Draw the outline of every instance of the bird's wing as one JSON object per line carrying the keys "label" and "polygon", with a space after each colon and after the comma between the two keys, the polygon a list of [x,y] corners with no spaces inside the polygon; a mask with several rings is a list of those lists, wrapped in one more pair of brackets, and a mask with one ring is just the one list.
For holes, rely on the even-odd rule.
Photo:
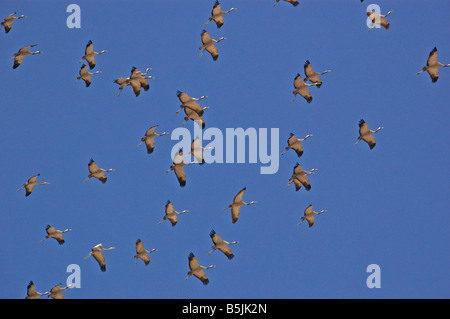
{"label": "bird's wing", "polygon": [[310,214],[310,215],[305,216],[306,221],[307,220],[309,227],[312,227],[314,224],[315,220],[315,216],[314,214]]}
{"label": "bird's wing", "polygon": [[360,124],[359,132],[360,136],[362,136],[370,134],[370,131],[367,123],[365,122],[364,122]]}
{"label": "bird's wing", "polygon": [[142,253],[137,256],[142,260],[143,260],[144,264],[147,265],[150,263],[150,256],[146,253]]}
{"label": "bird's wing", "polygon": [[61,245],[65,243],[65,241],[63,237],[62,233],[54,233],[50,236],[53,238]]}
{"label": "bird's wing", "polygon": [[202,34],[201,32],[201,40],[203,44],[207,43],[212,40],[211,39],[210,35],[206,30],[203,30]]}
{"label": "bird's wing", "polygon": [[141,87],[140,81],[139,78],[136,82],[136,80],[131,80],[130,83],[137,98],[139,96]]}
{"label": "bird's wing", "polygon": [[85,55],[89,55],[93,53],[94,53],[93,46],[93,42],[91,41],[89,41],[86,46],[85,51]]}
{"label": "bird's wing", "polygon": [[291,133],[291,134],[287,141],[289,147],[290,146],[291,146],[297,143],[297,140],[296,135]]}
{"label": "bird's wing", "polygon": [[294,166],[293,174],[295,175],[304,174],[304,171],[301,165],[300,164],[296,164],[295,168]]}
{"label": "bird's wing", "polygon": [[168,200],[165,206],[165,213],[166,215],[170,215],[174,213],[173,204]]}
{"label": "bird's wing", "polygon": [[186,177],[184,169],[182,165],[175,165],[174,171],[177,178],[181,187],[184,187],[186,184]]}
{"label": "bird's wing", "polygon": [[225,254],[229,259],[232,259],[234,256],[230,247],[229,247],[225,244],[221,245],[218,248],[221,252]]}
{"label": "bird's wing", "polygon": [[188,258],[189,266],[190,270],[194,270],[199,268],[200,266],[198,260],[193,253],[190,253]]}
{"label": "bird's wing", "polygon": [[158,126],[159,125],[157,125],[150,127],[146,132],[145,136],[146,135],[147,136],[151,134],[154,134],[155,130]]}
{"label": "bird's wing", "polygon": [[301,189],[302,185],[301,181],[296,178],[294,178],[293,182],[295,186],[296,190],[297,191]]}
{"label": "bird's wing", "polygon": [[438,59],[438,52],[436,46],[430,53],[427,62],[427,66],[434,65],[436,65],[438,62],[437,57]]}
{"label": "bird's wing", "polygon": [[220,14],[221,12],[221,4],[217,1],[216,1],[213,7],[211,14],[211,16],[215,16]]}
{"label": "bird's wing", "polygon": [[175,155],[173,159],[173,163],[176,165],[177,164],[179,164],[183,162],[183,153],[181,147],[179,151],[179,152],[175,154]]}
{"label": "bird's wing", "polygon": [[296,153],[298,157],[302,156],[303,152],[303,146],[299,143],[292,145],[291,147]]}
{"label": "bird's wing", "polygon": [[29,284],[27,287],[27,294],[28,296],[35,295],[36,293],[35,286],[33,282],[31,280]]}
{"label": "bird's wing", "polygon": [[202,114],[203,112],[203,110],[200,104],[197,102],[193,100],[186,101],[188,102],[183,103],[184,107],[190,110],[194,111],[199,114]]}
{"label": "bird's wing", "polygon": [[224,19],[222,15],[216,17],[215,16],[213,20],[215,21],[217,28],[220,28],[224,23]]}
{"label": "bird's wing", "polygon": [[307,102],[311,102],[312,98],[312,96],[310,92],[306,86],[301,88],[300,88],[298,92],[299,92],[299,93]]}
{"label": "bird's wing", "polygon": [[144,78],[140,78],[139,81],[141,87],[146,91],[150,90],[149,89],[149,84],[148,79]]}
{"label": "bird's wing", "polygon": [[41,174],[36,174],[38,175],[35,175],[31,177],[28,179],[28,183],[34,183],[38,180],[37,179],[40,175]]}
{"label": "bird's wing", "polygon": [[147,149],[147,153],[150,154],[153,152],[155,144],[154,138],[152,137],[147,137],[145,140],[146,147]]}
{"label": "bird's wing", "polygon": [[243,188],[243,189],[239,191],[237,195],[234,197],[233,202],[234,203],[240,202],[241,201],[246,190],[246,187]]}
{"label": "bird's wing", "polygon": [[231,207],[231,211],[232,223],[234,224],[238,221],[240,210],[240,206],[233,206]]}
{"label": "bird's wing", "polygon": [[93,69],[95,67],[96,63],[95,56],[93,55],[88,55],[90,56],[86,56],[86,58],[85,58],[89,65],[90,69]]}
{"label": "bird's wing", "polygon": [[309,179],[305,174],[301,174],[296,176],[296,179],[298,179],[308,192],[311,188],[311,187]]}
{"label": "bird's wing", "polygon": [[139,254],[145,252],[144,246],[142,241],[139,238],[136,242],[136,253]]}
{"label": "bird's wing", "polygon": [[217,244],[224,243],[220,236],[213,230],[212,232],[211,230],[210,236],[213,242],[213,243],[217,245]]}
{"label": "bird's wing", "polygon": [[11,31],[12,25],[13,20],[9,19],[6,18],[1,24],[2,25],[3,25],[5,29],[5,33],[9,33],[10,29]]}
{"label": "bird's wing", "polygon": [[99,172],[92,173],[92,176],[100,180],[103,184],[106,183],[107,179],[107,177],[105,173],[101,171],[97,171]]}
{"label": "bird's wing", "polygon": [[92,77],[88,74],[85,75],[81,78],[84,80],[86,87],[89,87],[90,86],[92,81]]}
{"label": "bird's wing", "polygon": [[106,271],[106,266],[105,259],[101,251],[94,251],[92,254],[95,259],[98,263],[100,267],[102,272]]}
{"label": "bird's wing", "polygon": [[298,73],[294,80],[294,87],[298,89],[299,88],[305,85],[304,84],[304,83],[301,75],[299,74]]}
{"label": "bird's wing", "polygon": [[99,168],[95,161],[91,159],[88,165],[89,172],[93,174],[94,173],[98,172],[99,170]]}
{"label": "bird's wing", "polygon": [[367,135],[363,135],[362,138],[369,146],[371,150],[372,149],[374,148],[376,144],[376,140],[374,136],[371,134],[365,134]]}
{"label": "bird's wing", "polygon": [[36,184],[28,184],[25,186],[26,192],[26,196],[29,196],[32,192],[34,188],[34,185]]}
{"label": "bird's wing", "polygon": [[16,55],[14,58],[14,63],[13,67],[14,69],[18,67],[22,63],[24,56],[22,55]]}
{"label": "bird's wing", "polygon": [[213,44],[210,45],[206,47],[206,51],[208,51],[211,55],[214,61],[218,59],[219,53],[218,48]]}
{"label": "bird's wing", "polygon": [[312,208],[313,207],[311,203],[305,210],[304,212],[304,216],[311,215],[313,211]]}
{"label": "bird's wing", "polygon": [[125,78],[121,77],[122,78],[119,78],[113,81],[117,84],[122,85],[126,83],[128,83],[126,82],[130,79],[129,78]]}
{"label": "bird's wing", "polygon": [[439,71],[437,67],[430,67],[432,68],[428,68],[427,71],[430,77],[431,78],[433,83],[437,81],[439,77]]}
{"label": "bird's wing", "polygon": [[178,220],[178,218],[176,214],[172,214],[166,218],[171,222],[172,227],[173,226],[175,226],[177,224]]}
{"label": "bird's wing", "polygon": [[390,25],[390,23],[383,17],[381,17],[380,21],[380,25],[386,29],[387,30],[389,29]]}
{"label": "bird's wing", "polygon": [[206,274],[203,270],[198,270],[193,273],[195,277],[196,277],[200,280],[201,280],[204,285],[207,285],[209,282],[209,280]]}
{"label": "bird's wing", "polygon": [[53,227],[49,225],[46,227],[46,231],[48,235],[54,234],[56,233],[56,229]]}

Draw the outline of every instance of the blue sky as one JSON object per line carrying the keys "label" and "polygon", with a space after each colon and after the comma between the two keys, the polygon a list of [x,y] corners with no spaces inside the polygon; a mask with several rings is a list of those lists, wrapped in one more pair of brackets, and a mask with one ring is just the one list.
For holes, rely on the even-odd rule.
{"label": "blue sky", "polygon": [[[29,17],[15,22],[9,35],[0,30],[0,66],[2,70],[0,131],[1,151],[0,277],[0,298],[25,298],[27,285],[31,279],[39,291],[47,291],[56,284],[66,282],[68,264],[81,266],[81,287],[65,291],[66,298],[449,298],[448,203],[448,115],[450,69],[441,68],[439,81],[433,84],[427,74],[415,75],[425,65],[429,53],[436,45],[441,63],[450,63],[449,1],[376,1],[384,14],[392,9],[390,30],[378,29],[367,32],[365,3],[356,0],[338,1],[302,1],[297,8],[283,1],[273,8],[274,1],[221,1],[223,9],[238,8],[225,17],[225,24],[219,29],[212,23],[204,27],[215,1],[105,1],[76,1],[81,9],[81,29],[68,29],[66,7],[74,1],[2,1],[1,18],[15,12]],[[277,174],[260,175],[260,164],[211,164],[186,166],[187,186],[181,189],[173,173],[164,173],[171,165],[170,153],[175,142],[169,136],[157,137],[155,150],[150,156],[138,142],[150,126],[159,125],[157,132],[173,132],[184,120],[178,109],[177,89],[196,97],[208,95],[200,104],[211,107],[205,111],[206,128],[279,128],[279,151],[283,152],[290,131],[300,137],[313,134],[304,144],[304,154],[299,160],[291,150],[281,157]],[[310,88],[314,100],[309,104],[300,97],[291,103],[294,78],[308,59],[317,71],[332,70],[322,77],[322,88]],[[151,66],[150,89],[136,98],[128,86],[119,98],[115,77],[128,76],[132,65],[142,70]],[[92,40],[96,51],[109,50],[97,58],[97,71],[89,88],[76,81],[87,41]],[[285,188],[297,161],[306,169],[319,169],[310,179],[312,190]],[[192,251],[203,265],[217,265],[206,272],[211,282],[206,287],[194,277],[184,281],[188,268],[187,255]],[[373,151],[363,142],[354,147],[361,117],[374,129],[383,125]],[[207,53],[199,58],[200,34],[205,28],[213,38],[227,37],[218,44],[220,58],[214,62]],[[243,200],[259,203],[242,208],[239,221],[232,225],[229,211],[222,211],[242,187],[248,187]],[[231,247],[236,257],[230,261],[218,251],[208,255],[212,243],[209,234],[212,228],[225,240],[240,242]],[[103,168],[115,168],[105,185],[94,179],[84,184],[90,157]],[[94,259],[82,260],[97,243],[117,248],[104,253],[108,270],[103,274]],[[10,59],[19,48],[33,43],[43,54],[26,57],[20,67],[13,71]],[[167,222],[157,224],[163,217],[166,200],[171,200],[177,210],[189,209],[174,228]],[[148,249],[156,248],[149,265],[134,262],[135,242],[139,237]],[[63,246],[51,239],[41,243],[47,223],[58,229],[71,228]],[[35,173],[51,185],[37,186],[29,198],[16,190]],[[377,263],[381,269],[381,288],[368,289],[366,266]],[[319,211],[325,209],[312,228],[297,224],[309,204]],[[191,121],[185,128],[194,129]]]}

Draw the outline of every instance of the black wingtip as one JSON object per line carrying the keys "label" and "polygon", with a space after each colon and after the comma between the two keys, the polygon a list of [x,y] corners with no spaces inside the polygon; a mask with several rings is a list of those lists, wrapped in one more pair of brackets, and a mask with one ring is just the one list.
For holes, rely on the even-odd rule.
{"label": "black wingtip", "polygon": [[215,230],[213,228],[210,233],[210,235],[211,237],[216,234]]}
{"label": "black wingtip", "polygon": [[104,266],[100,266],[101,271],[104,272],[106,271],[106,265],[102,265]]}
{"label": "black wingtip", "polygon": [[209,283],[209,279],[206,279],[202,281],[203,283],[203,285],[207,285]]}
{"label": "black wingtip", "polygon": [[190,259],[194,257],[196,256],[192,253],[194,252],[190,252],[188,258]]}
{"label": "black wingtip", "polygon": [[234,258],[234,254],[231,254],[227,255],[228,259],[230,260]]}
{"label": "black wingtip", "polygon": [[360,127],[366,123],[363,119],[360,119],[359,124]]}

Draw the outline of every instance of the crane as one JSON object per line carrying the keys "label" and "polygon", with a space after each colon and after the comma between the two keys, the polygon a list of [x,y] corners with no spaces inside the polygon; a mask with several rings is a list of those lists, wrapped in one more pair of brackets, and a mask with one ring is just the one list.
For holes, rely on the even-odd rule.
{"label": "crane", "polygon": [[136,265],[139,257],[142,260],[146,266],[150,263],[150,258],[149,254],[155,251],[157,251],[157,249],[152,249],[149,251],[145,249],[142,241],[140,240],[142,239],[137,239],[136,244],[136,255],[134,256],[136,263],[135,263]]}
{"label": "crane", "polygon": [[224,253],[227,258],[231,260],[233,257],[234,259],[234,253],[233,255],[232,251],[228,245],[237,244],[238,244],[238,241],[228,242],[224,240],[213,230],[211,230],[210,234],[210,238],[211,238],[214,244],[211,248],[213,249],[207,254],[209,255],[215,250],[217,249]]}
{"label": "crane", "polygon": [[24,188],[26,189],[26,193],[25,196],[28,197],[33,191],[35,185],[44,185],[51,184],[48,182],[43,182],[41,183],[37,181],[37,179],[40,175],[40,173],[29,178],[27,182],[26,183],[22,185],[23,186],[16,191],[18,192]]}
{"label": "crane", "polygon": [[388,21],[385,18],[393,12],[391,11],[390,11],[385,15],[381,15],[377,13],[374,11],[367,11],[367,15],[372,22],[368,30],[368,33],[375,25],[379,25],[386,29],[387,30],[389,29],[390,25]]}
{"label": "crane", "polygon": [[438,68],[441,67],[450,67],[450,64],[443,64],[439,62],[438,62],[437,58],[438,56],[438,52],[436,47],[434,47],[432,51],[429,54],[429,56],[427,60],[427,65],[422,68],[422,70],[416,73],[417,75],[423,73],[421,72],[427,71],[433,83],[437,82],[437,81],[439,77],[439,72]]}
{"label": "crane", "polygon": [[107,179],[105,172],[108,172],[115,171],[115,169],[107,169],[107,170],[99,168],[95,161],[91,158],[89,164],[88,163],[88,168],[90,173],[87,178],[87,179],[84,180],[85,183],[91,178],[93,177],[96,178],[102,182],[103,184],[106,183]]}
{"label": "crane", "polygon": [[185,187],[186,183],[186,177],[184,169],[184,166],[193,164],[196,162],[185,163],[183,160],[183,152],[181,148],[180,148],[178,153],[174,156],[173,163],[174,164],[169,167],[171,168],[165,172],[167,173],[173,170],[175,174],[181,187]]}
{"label": "crane", "polygon": [[103,50],[99,52],[95,52],[93,48],[94,46],[92,41],[90,40],[87,44],[85,48],[85,54],[79,62],[80,63],[84,60],[86,60],[89,65],[90,69],[91,69],[95,68],[96,62],[95,56],[98,55],[102,54],[107,52],[107,50]]}
{"label": "crane", "polygon": [[218,48],[214,45],[219,42],[226,39],[225,37],[222,37],[217,40],[211,38],[210,34],[205,30],[203,30],[201,34],[201,36],[202,46],[198,49],[201,50],[200,57],[202,56],[205,50],[210,53],[214,61],[218,60],[219,54]]}
{"label": "crane", "polygon": [[13,69],[14,69],[18,68],[21,64],[25,56],[30,55],[34,55],[43,53],[41,51],[37,51],[33,52],[29,51],[29,49],[36,46],[35,44],[33,45],[29,45],[22,48],[16,53],[14,55],[10,60],[13,60],[14,58],[14,62]]}
{"label": "crane", "polygon": [[50,291],[49,295],[46,297],[50,297],[53,299],[64,299],[64,295],[61,293],[67,289],[72,287],[74,285],[69,285],[65,287],[61,288],[62,284],[60,283],[52,288]]}
{"label": "crane", "polygon": [[307,60],[304,65],[304,69],[305,75],[304,82],[309,81],[316,85],[317,88],[320,88],[322,84],[322,80],[320,79],[319,75],[322,75],[331,72],[331,70],[324,70],[326,71],[320,73],[315,71],[314,70],[309,60]]}
{"label": "crane", "polygon": [[168,219],[173,227],[177,224],[178,220],[177,214],[178,215],[185,213],[190,211],[188,210],[184,210],[180,212],[175,211],[173,207],[173,204],[168,200],[165,206],[165,215],[163,218],[158,224],[160,224],[164,221]]}
{"label": "crane", "polygon": [[0,24],[0,30],[2,25],[5,29],[5,33],[9,33],[12,27],[12,23],[16,20],[24,18],[26,18],[26,16],[25,15],[21,15],[17,17],[13,15],[17,14],[17,12],[14,12],[5,18]]}
{"label": "crane", "polygon": [[353,145],[357,145],[360,140],[364,140],[369,146],[371,150],[375,147],[376,143],[375,136],[374,138],[373,134],[384,128],[382,127],[378,127],[375,131],[368,129],[368,125],[362,118],[359,123],[359,136],[357,142]]}
{"label": "crane", "polygon": [[284,155],[289,149],[293,149],[296,153],[298,157],[301,157],[303,153],[303,147],[301,143],[307,139],[313,136],[314,135],[309,134],[304,137],[306,138],[301,139],[297,139],[296,135],[292,133],[290,133],[290,136],[287,141],[288,145],[285,149],[280,155]]}
{"label": "crane", "polygon": [[221,4],[216,0],[212,10],[211,15],[208,20],[208,21],[204,23],[204,26],[206,26],[209,22],[214,21],[216,24],[217,28],[219,28],[224,24],[224,20],[223,15],[235,10],[237,10],[237,8],[232,8],[227,11],[222,11],[221,6]]}
{"label": "crane", "polygon": [[243,196],[246,191],[246,187],[243,188],[243,189],[239,191],[237,195],[233,198],[233,203],[229,204],[226,208],[223,208],[223,210],[228,210],[226,209],[231,208],[231,212],[232,222],[234,225],[238,220],[240,212],[240,207],[242,206],[251,205],[257,203],[256,201],[252,201],[248,203],[242,201]]}
{"label": "crane", "polygon": [[155,130],[158,126],[159,125],[155,125],[155,126],[150,127],[145,134],[146,135],[141,138],[141,143],[138,144],[138,148],[142,143],[145,143],[146,145],[148,155],[149,154],[151,154],[153,152],[155,145],[154,137],[163,136],[169,134],[168,132],[164,132],[160,134],[156,133]]}
{"label": "crane", "polygon": [[302,167],[298,162],[293,169],[293,173],[287,185],[288,188],[292,182],[294,184],[297,192],[302,186],[303,185],[308,192],[311,188],[310,182],[308,177],[306,176],[313,174],[318,169],[313,169],[310,171],[304,171]]}
{"label": "crane", "polygon": [[47,235],[46,237],[40,241],[42,242],[49,238],[53,238],[61,245],[65,243],[65,242],[64,238],[62,234],[68,232],[72,230],[70,229],[66,229],[62,231],[61,230],[57,230],[53,227],[49,225],[47,225],[46,229]]}
{"label": "crane", "polygon": [[90,254],[82,259],[84,259],[84,260],[90,257],[91,256],[95,257],[94,258],[98,263],[102,272],[105,272],[106,270],[106,266],[105,259],[102,253],[104,251],[112,250],[116,247],[104,248],[101,243],[92,248]]}
{"label": "crane", "polygon": [[34,285],[33,281],[30,281],[27,287],[27,297],[26,295],[25,299],[40,299],[40,296],[43,295],[50,294],[50,292],[46,292],[42,293],[36,291],[35,284]]}
{"label": "crane", "polygon": [[316,85],[317,84],[309,84],[304,82],[301,75],[298,73],[294,80],[294,86],[295,90],[293,92],[294,97],[292,99],[292,103],[295,99],[297,94],[301,95],[308,103],[311,103],[312,99],[312,95],[308,89],[308,87]]}
{"label": "crane", "polygon": [[199,279],[205,285],[209,284],[209,280],[204,270],[216,267],[213,265],[207,266],[209,267],[201,266],[198,261],[198,260],[192,252],[191,251],[188,257],[189,266],[190,270],[188,271],[187,276],[185,279],[186,280],[192,275],[193,275]]}
{"label": "crane", "polygon": [[93,73],[89,72],[88,69],[87,65],[83,64],[81,68],[80,67],[79,75],[74,83],[74,84],[77,83],[81,78],[85,83],[86,87],[89,87],[92,81],[92,79],[91,75],[101,73],[101,71],[97,71]]}
{"label": "crane", "polygon": [[322,210],[319,212],[314,212],[311,204],[305,209],[304,214],[304,215],[305,216],[301,217],[301,221],[296,225],[300,226],[303,221],[306,220],[308,221],[309,227],[312,227],[314,225],[315,219],[315,215],[318,215],[323,213],[327,211],[328,210]]}

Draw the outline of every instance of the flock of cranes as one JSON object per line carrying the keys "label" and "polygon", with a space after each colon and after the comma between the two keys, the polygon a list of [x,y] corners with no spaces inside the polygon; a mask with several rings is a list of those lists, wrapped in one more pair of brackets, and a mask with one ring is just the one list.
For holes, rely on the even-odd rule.
{"label": "flock of cranes", "polygon": [[[304,65],[304,77],[299,73],[295,76],[292,102],[298,94],[305,99],[308,104],[314,99],[308,87],[315,86],[319,89],[322,85],[321,76],[331,71],[316,72],[308,59]],[[192,140],[190,153],[195,157],[196,162],[185,163],[181,147],[173,159],[173,163],[165,173],[174,171],[180,187],[184,187],[186,183],[185,166],[197,163],[201,165],[205,163],[203,156],[203,151],[208,149],[200,145],[198,137]],[[202,107],[199,102],[208,96],[203,96],[196,98],[191,97],[185,92],[177,91],[177,96],[181,103],[178,113],[183,109],[185,113],[184,123],[191,120],[199,124],[203,130],[206,126],[204,117],[204,112],[209,106]],[[156,78],[147,74],[152,68],[146,68],[145,72],[141,72],[137,67],[132,67],[130,76],[118,78],[112,81],[119,86],[118,97],[126,86],[131,86],[136,97],[140,96],[141,89],[148,91],[150,86],[148,80]],[[108,52],[104,50],[95,53],[93,41],[89,41],[85,48],[85,54],[79,62],[87,61],[81,67],[75,83],[82,79],[88,88],[92,82],[92,75],[101,73],[101,71],[90,72],[96,67],[96,56]],[[316,172],[316,168],[307,171],[297,162],[286,187],[293,183],[297,192],[303,187],[308,191],[312,188],[308,176]],[[227,38],[221,37],[216,40],[212,38],[209,32],[202,30],[201,35],[200,57],[206,50],[215,62],[219,56],[217,44]],[[216,267],[212,265],[207,267],[201,266],[196,256],[191,252],[188,256],[188,265],[189,269],[186,279],[193,275],[199,279],[204,285],[208,284],[209,280],[204,270]],[[437,82],[439,75],[439,67],[449,67],[450,65],[439,63],[437,57],[438,53],[436,46],[430,53],[426,65],[417,74],[427,71],[433,83]],[[231,221],[234,225],[239,219],[241,206],[247,206],[257,203],[256,201],[244,202],[243,197],[247,188],[243,187],[235,196],[232,202],[224,210],[231,209]],[[238,244],[238,241],[229,242],[222,239],[215,231],[211,229],[210,236],[213,243],[209,255],[216,249],[223,253],[229,260],[233,259],[234,255],[229,245]],[[56,299],[64,298],[62,292],[71,286],[64,287],[60,284],[54,287],[48,292],[41,293],[37,292],[32,280],[27,287],[27,299],[37,299],[44,295]],[[359,136],[355,145],[362,140],[367,143],[371,150],[377,145],[374,135],[384,127],[378,127],[374,132],[362,118],[359,123]],[[147,130],[138,146],[145,143],[148,154],[152,154],[155,148],[155,138],[169,134],[168,132],[156,133],[158,125],[154,125]],[[314,135],[310,134],[299,140],[292,132],[287,141],[287,145],[281,156],[292,149],[299,159],[304,152],[302,143]],[[224,15],[236,10],[232,8],[223,12],[220,4],[217,0],[214,5],[210,16],[204,26],[214,21],[218,30],[224,25]],[[104,248],[100,242],[92,248],[86,259],[92,256],[97,262],[102,272],[106,272],[106,261],[103,252],[116,249],[114,247]],[[92,178],[96,178],[104,184],[107,180],[107,173],[116,169],[101,169],[92,158],[88,164],[89,174],[84,182]],[[165,214],[159,225],[168,219],[173,227],[177,225],[179,215],[189,212],[189,210],[175,211],[172,201],[168,200],[165,206]],[[150,264],[150,254],[158,249],[146,250],[140,238],[136,240],[136,264],[140,258],[146,266]],[[15,69],[21,65],[25,56],[40,54],[42,51],[29,51],[37,45],[29,45],[22,48],[13,56]],[[62,246],[65,242],[63,235],[72,229],[58,230],[48,224],[45,230],[47,234],[41,242],[49,238],[55,239]],[[372,22],[371,28],[377,24],[388,31],[390,25],[386,18],[392,11],[383,16],[371,11],[366,14]],[[36,181],[40,174],[31,177],[16,191],[26,190],[25,196],[31,195],[35,185],[46,185],[50,183]],[[305,219],[311,228],[315,221],[315,216],[327,211],[315,212],[311,203],[304,211],[304,215],[298,223],[299,227]],[[9,33],[15,20],[27,17],[23,15],[17,16],[13,13],[4,19],[1,26]],[[290,3],[295,7],[300,3],[295,0],[283,0]],[[281,0],[276,0],[275,5]]]}

